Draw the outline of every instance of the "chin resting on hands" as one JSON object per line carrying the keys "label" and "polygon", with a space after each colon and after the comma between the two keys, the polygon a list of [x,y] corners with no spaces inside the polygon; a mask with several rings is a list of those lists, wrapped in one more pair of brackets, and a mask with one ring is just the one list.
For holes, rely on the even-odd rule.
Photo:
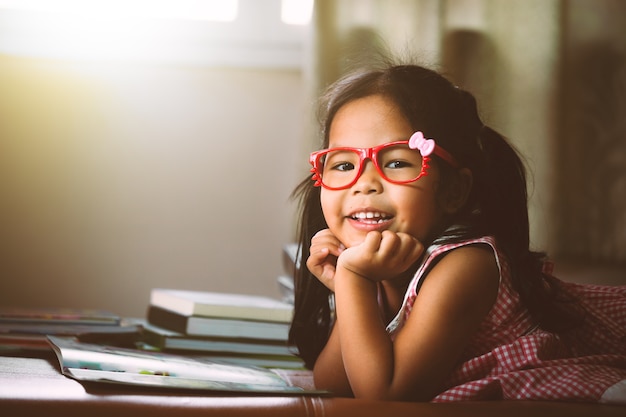
{"label": "chin resting on hands", "polygon": [[401,232],[396,233],[387,230],[382,232],[369,232],[363,243],[344,250],[338,258],[337,265],[372,281],[380,281],[393,278],[405,272],[421,255],[424,249],[421,243],[409,234]]}

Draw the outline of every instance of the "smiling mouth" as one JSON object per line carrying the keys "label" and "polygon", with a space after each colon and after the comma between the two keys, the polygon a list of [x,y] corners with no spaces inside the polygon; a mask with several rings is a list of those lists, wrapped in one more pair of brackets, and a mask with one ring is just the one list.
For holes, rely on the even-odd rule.
{"label": "smiling mouth", "polygon": [[384,213],[378,212],[358,212],[348,216],[352,219],[364,223],[373,224],[377,224],[385,222],[390,220],[393,216]]}

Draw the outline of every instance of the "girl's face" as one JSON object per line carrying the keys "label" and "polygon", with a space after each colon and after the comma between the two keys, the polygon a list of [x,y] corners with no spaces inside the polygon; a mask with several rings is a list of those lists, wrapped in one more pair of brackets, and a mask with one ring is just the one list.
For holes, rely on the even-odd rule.
{"label": "girl's face", "polygon": [[[438,207],[436,194],[439,176],[436,164],[431,163],[428,174],[413,183],[403,184],[394,184],[386,181],[379,175],[371,161],[366,160],[362,175],[352,187],[340,190],[321,189],[321,200],[322,210],[330,231],[348,248],[361,243],[368,232],[388,230],[407,233],[423,242],[431,235],[442,217],[442,212]],[[329,148],[345,146],[367,148],[394,141],[407,140],[415,132],[392,100],[380,95],[374,95],[349,102],[336,113],[329,130]]]}

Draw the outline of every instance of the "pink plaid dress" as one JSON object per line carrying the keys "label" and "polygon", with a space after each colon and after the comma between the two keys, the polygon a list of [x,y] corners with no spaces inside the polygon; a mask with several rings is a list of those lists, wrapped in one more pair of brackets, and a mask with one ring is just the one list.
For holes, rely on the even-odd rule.
{"label": "pink plaid dress", "polygon": [[510,399],[529,400],[555,400],[626,403],[626,286],[600,286],[563,283],[566,290],[580,297],[585,311],[585,323],[575,330],[562,335],[556,335],[537,328],[512,286],[508,265],[499,252],[492,237],[485,237],[455,244],[441,245],[431,250],[409,285],[401,310],[387,328],[392,336],[402,325],[410,313],[425,272],[432,261],[441,254],[464,245],[484,243],[493,249],[500,272],[500,285],[496,302],[467,346],[457,367],[444,383],[441,393],[434,398],[433,402]]}

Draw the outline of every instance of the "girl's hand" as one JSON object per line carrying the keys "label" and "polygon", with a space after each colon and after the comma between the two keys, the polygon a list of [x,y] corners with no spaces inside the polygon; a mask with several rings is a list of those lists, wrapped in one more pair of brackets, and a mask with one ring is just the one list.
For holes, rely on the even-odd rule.
{"label": "girl's hand", "polygon": [[373,231],[368,233],[363,243],[344,250],[338,258],[339,265],[354,273],[373,281],[380,281],[393,278],[405,272],[412,264],[418,260],[424,249],[423,244],[407,233],[400,232],[396,233],[386,230],[381,233]]}
{"label": "girl's hand", "polygon": [[329,289],[334,292],[334,278],[336,269],[337,259],[345,249],[344,245],[331,233],[329,229],[325,229],[318,232],[311,240],[310,254],[306,262],[307,267],[312,274]]}

